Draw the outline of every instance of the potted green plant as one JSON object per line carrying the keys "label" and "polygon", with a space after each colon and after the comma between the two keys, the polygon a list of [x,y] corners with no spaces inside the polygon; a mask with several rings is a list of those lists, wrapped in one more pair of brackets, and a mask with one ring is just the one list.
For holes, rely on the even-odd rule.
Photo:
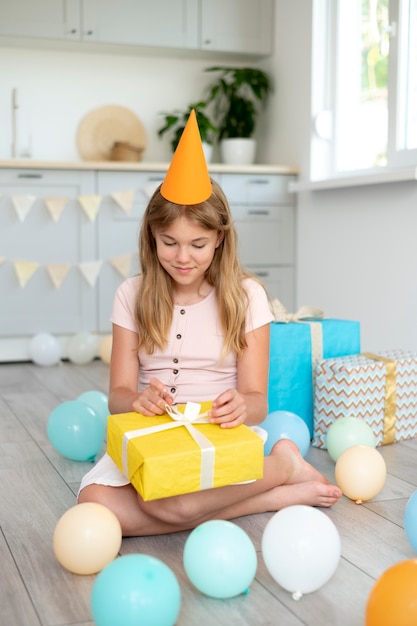
{"label": "potted green plant", "polygon": [[182,135],[185,126],[190,114],[193,109],[195,110],[197,122],[198,124],[207,162],[209,162],[211,157],[211,150],[219,129],[210,120],[206,112],[207,103],[203,101],[190,104],[185,110],[175,110],[172,112],[161,112],[164,117],[164,125],[158,130],[158,136],[161,137],[166,133],[170,133],[171,136],[170,143],[173,153],[174,152]]}
{"label": "potted green plant", "polygon": [[[272,90],[271,79],[267,73],[257,68],[249,67],[233,67],[215,66],[204,69],[208,72],[216,72],[220,74],[209,87],[209,95],[206,103],[213,103],[215,116],[218,121],[221,156],[224,162],[239,164],[251,163],[255,160],[256,143],[253,137],[261,107],[265,105]],[[230,150],[231,144],[235,145],[237,152],[231,155]],[[243,151],[247,149],[248,153]]]}

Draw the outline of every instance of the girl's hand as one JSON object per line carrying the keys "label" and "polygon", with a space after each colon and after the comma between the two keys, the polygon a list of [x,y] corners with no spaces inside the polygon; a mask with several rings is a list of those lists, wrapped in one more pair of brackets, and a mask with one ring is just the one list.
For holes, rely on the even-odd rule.
{"label": "girl's hand", "polygon": [[218,424],[224,428],[232,428],[245,423],[247,416],[247,407],[246,402],[242,395],[235,389],[228,389],[217,397],[213,402],[212,408],[209,412],[210,420],[211,423]]}
{"label": "girl's hand", "polygon": [[173,399],[166,387],[161,381],[155,378],[152,378],[148,387],[138,394],[132,405],[133,406],[133,410],[147,416],[162,415],[166,413],[165,406],[167,404],[173,404]]}

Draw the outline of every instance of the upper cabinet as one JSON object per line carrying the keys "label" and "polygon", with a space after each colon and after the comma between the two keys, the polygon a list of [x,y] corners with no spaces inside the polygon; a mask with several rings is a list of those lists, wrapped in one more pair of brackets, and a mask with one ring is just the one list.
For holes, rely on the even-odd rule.
{"label": "upper cabinet", "polygon": [[272,46],[273,0],[201,0],[201,47],[205,50],[264,55],[271,54]]}
{"label": "upper cabinet", "polygon": [[70,40],[87,43],[196,50],[258,55],[269,55],[272,50],[272,24],[273,0],[151,0],[64,0],[14,0],[0,3],[0,36],[61,40]]}

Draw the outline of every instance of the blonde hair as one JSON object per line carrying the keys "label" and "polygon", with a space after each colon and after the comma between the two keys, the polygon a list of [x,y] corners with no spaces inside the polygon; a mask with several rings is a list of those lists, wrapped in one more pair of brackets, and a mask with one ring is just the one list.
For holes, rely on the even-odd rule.
{"label": "blonde hair", "polygon": [[247,306],[247,295],[242,283],[243,278],[250,275],[243,270],[238,257],[237,246],[237,237],[227,200],[219,185],[212,180],[212,194],[208,200],[194,205],[179,205],[166,200],[160,193],[160,186],[154,193],[145,212],[139,236],[139,256],[142,273],[142,278],[135,309],[135,317],[139,338],[138,348],[143,348],[151,355],[156,347],[163,349],[166,345],[168,333],[172,322],[173,310],[173,280],[160,264],[157,255],[155,239],[153,233],[167,227],[181,216],[205,229],[222,234],[222,241],[215,251],[212,262],[206,273],[206,281],[215,288],[219,310],[220,321],[225,337],[223,356],[231,350],[239,356],[247,344],[245,334],[245,322]]}

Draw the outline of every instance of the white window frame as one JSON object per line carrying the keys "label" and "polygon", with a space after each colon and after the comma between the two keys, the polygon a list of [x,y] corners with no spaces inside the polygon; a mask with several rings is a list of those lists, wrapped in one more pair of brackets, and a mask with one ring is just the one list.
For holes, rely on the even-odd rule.
{"label": "white window frame", "polygon": [[339,0],[314,0],[313,11],[312,55],[312,120],[310,181],[332,180],[338,177],[353,178],[366,174],[371,178],[381,173],[386,173],[401,167],[410,166],[415,169],[410,170],[413,178],[417,177],[417,150],[406,149],[403,130],[406,101],[405,95],[407,66],[404,61],[408,54],[408,36],[406,32],[409,0],[390,0],[390,49],[388,73],[388,117],[387,166],[346,171],[336,170],[338,91],[337,83],[339,22]]}

